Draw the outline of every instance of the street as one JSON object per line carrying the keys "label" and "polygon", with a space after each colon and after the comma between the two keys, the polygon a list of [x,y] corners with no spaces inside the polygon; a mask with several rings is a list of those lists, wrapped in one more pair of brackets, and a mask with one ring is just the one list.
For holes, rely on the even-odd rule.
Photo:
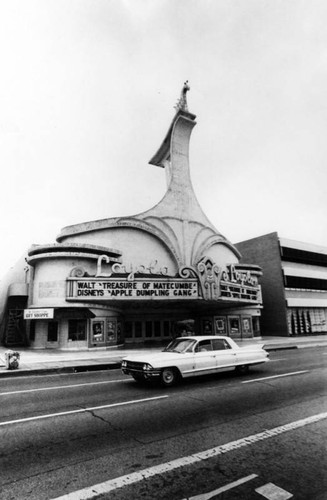
{"label": "street", "polygon": [[[327,498],[326,455],[326,427],[327,415],[326,392],[326,375],[327,347],[272,351],[269,363],[252,368],[249,374],[240,376],[230,372],[185,381],[170,390],[156,385],[140,385],[117,370],[46,376],[13,377],[0,380],[0,474],[1,500],[39,500],[54,499],[72,492],[68,499],[96,498],[107,498],[111,500],[136,499],[191,500],[276,499],[323,500]],[[94,486],[91,490],[79,491]]]}

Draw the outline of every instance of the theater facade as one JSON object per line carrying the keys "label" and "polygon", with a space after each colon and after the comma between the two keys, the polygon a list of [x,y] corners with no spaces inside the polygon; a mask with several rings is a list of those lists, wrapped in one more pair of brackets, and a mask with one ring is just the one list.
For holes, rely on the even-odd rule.
{"label": "theater facade", "polygon": [[[32,246],[28,251],[24,282],[9,284],[3,342],[9,344],[9,316],[19,315],[21,338],[32,348],[87,349],[140,343],[144,344],[167,341],[176,336],[186,333],[227,335],[234,338],[248,338],[260,335],[260,319],[262,304],[260,283],[261,269],[258,265],[241,263],[241,255],[234,245],[213,226],[199,205],[191,182],[189,162],[189,144],[196,117],[188,111],[186,95],[189,89],[187,81],[183,87],[174,118],[162,143],[149,163],[166,171],[167,189],[163,198],[155,206],[140,214],[87,222],[63,228],[54,244]],[[213,186],[212,196],[218,195]]]}

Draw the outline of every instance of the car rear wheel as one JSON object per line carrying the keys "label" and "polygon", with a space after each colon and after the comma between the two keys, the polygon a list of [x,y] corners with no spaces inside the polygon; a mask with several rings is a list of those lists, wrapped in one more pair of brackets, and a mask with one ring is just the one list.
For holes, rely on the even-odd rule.
{"label": "car rear wheel", "polygon": [[178,374],[176,369],[172,368],[166,368],[162,370],[160,379],[163,386],[170,387],[177,383],[178,378]]}
{"label": "car rear wheel", "polygon": [[250,369],[249,365],[240,365],[236,367],[236,372],[241,375],[247,374],[248,373]]}

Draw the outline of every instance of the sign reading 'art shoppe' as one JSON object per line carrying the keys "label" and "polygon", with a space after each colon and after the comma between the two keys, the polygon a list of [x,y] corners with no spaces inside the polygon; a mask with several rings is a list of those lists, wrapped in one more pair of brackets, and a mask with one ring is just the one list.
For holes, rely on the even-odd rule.
{"label": "sign reading 'art shoppe'", "polygon": [[180,279],[168,280],[156,280],[152,279],[146,280],[143,279],[131,281],[115,279],[98,279],[90,278],[78,279],[68,280],[67,299],[79,300],[94,299],[100,300],[113,299],[149,299],[153,298],[158,299],[195,299],[199,296],[197,280],[184,280]]}

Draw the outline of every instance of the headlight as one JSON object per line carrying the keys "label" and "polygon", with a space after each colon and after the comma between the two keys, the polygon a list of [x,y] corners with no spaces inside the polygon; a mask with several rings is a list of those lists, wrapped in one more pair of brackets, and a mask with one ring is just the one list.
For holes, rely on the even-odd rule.
{"label": "headlight", "polygon": [[121,366],[125,368],[127,365],[127,361],[123,360],[121,364]]}
{"label": "headlight", "polygon": [[143,370],[147,371],[152,370],[152,366],[150,364],[146,363],[143,365]]}

